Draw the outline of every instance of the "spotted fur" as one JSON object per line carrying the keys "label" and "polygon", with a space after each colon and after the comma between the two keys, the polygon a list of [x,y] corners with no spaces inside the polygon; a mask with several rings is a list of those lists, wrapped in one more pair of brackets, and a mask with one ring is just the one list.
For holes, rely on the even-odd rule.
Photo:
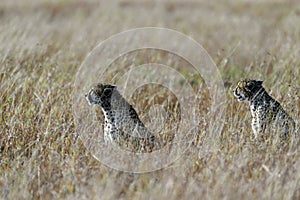
{"label": "spotted fur", "polygon": [[99,83],[93,86],[85,96],[87,101],[91,105],[96,104],[100,106],[104,114],[105,119],[104,128],[104,139],[106,143],[110,142],[117,145],[130,151],[136,152],[147,153],[151,152],[160,148],[160,144],[155,136],[147,129],[143,123],[139,118],[135,110],[122,96],[117,90],[116,86],[111,85],[107,85]]}
{"label": "spotted fur", "polygon": [[295,122],[287,113],[278,102],[271,97],[262,86],[263,81],[251,80],[240,80],[234,90],[234,94],[238,101],[242,101],[246,100],[249,102],[251,111],[252,119],[252,129],[255,137],[261,136],[272,135],[278,136],[280,142],[285,142],[291,135],[294,131],[295,127]]}

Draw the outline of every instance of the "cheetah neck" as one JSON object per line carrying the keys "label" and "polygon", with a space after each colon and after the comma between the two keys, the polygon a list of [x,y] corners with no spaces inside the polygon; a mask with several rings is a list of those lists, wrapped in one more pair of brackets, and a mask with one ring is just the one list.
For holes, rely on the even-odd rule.
{"label": "cheetah neck", "polygon": [[116,92],[113,97],[110,101],[100,105],[99,103],[99,105],[105,117],[109,123],[114,122],[115,116],[118,112],[121,112],[125,110],[127,106],[127,104],[129,105],[126,101],[120,94]]}
{"label": "cheetah neck", "polygon": [[117,130],[119,126],[122,126],[119,124],[124,122],[124,119],[120,121],[119,119],[118,121],[118,117],[123,116],[125,116],[129,114],[130,105],[119,93],[115,93],[113,98],[108,103],[99,105],[103,113],[105,118],[105,122],[104,126],[108,128],[105,128],[106,134],[110,134],[112,130]]}
{"label": "cheetah neck", "polygon": [[262,102],[262,100],[266,100],[270,99],[270,97],[263,87],[261,87],[257,92],[253,93],[253,95],[249,97],[249,101],[251,105],[254,102]]}

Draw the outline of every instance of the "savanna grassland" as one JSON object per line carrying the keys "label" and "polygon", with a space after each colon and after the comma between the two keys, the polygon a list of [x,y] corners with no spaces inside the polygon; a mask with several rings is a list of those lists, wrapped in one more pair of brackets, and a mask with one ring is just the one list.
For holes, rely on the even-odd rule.
{"label": "savanna grassland", "polygon": [[[266,143],[252,141],[251,136],[251,116],[247,103],[238,103],[232,94],[232,89],[237,81],[242,78],[262,79],[268,92],[279,101],[295,120],[299,124],[300,108],[300,5],[297,1],[214,1],[119,1],[69,1],[65,0],[45,1],[32,0],[24,1],[0,1],[0,172],[0,199],[171,199],[300,199],[300,153],[297,147],[286,152],[279,151]],[[222,119],[222,129],[216,140],[214,149],[204,150],[200,136],[211,133],[205,129],[213,121],[205,120],[185,155],[167,168],[143,174],[120,172],[101,164],[84,146],[77,128],[73,114],[74,83],[81,63],[90,51],[100,42],[114,34],[133,28],[155,26],[173,29],[192,37],[204,47],[217,65],[223,80],[226,93],[226,110]],[[199,106],[204,113],[210,113],[210,97],[201,78],[190,76],[186,68],[177,69],[187,77],[199,97]],[[139,96],[131,100],[141,114],[148,101],[147,90],[139,89]]]}

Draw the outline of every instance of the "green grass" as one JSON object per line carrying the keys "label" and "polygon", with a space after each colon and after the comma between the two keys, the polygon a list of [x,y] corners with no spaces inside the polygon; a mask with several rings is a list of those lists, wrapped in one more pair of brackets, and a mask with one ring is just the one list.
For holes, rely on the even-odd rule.
{"label": "green grass", "polygon": [[[40,2],[32,0],[32,4],[4,1],[0,3],[0,172],[0,199],[114,199],[118,198],[157,199],[300,199],[300,154],[298,150],[285,153],[279,152],[266,144],[251,141],[251,116],[247,103],[237,103],[230,90],[240,78],[265,79],[264,85],[269,93],[276,98],[298,123],[300,114],[300,43],[300,16],[300,4],[295,2],[242,3],[231,1],[228,6],[220,2],[209,3],[201,2],[161,2],[157,4],[126,1],[122,3],[51,1]],[[171,28],[187,34],[203,45],[216,63],[224,81],[227,98],[227,109],[222,122],[224,126],[215,151],[205,150],[200,137],[208,133],[207,126],[212,122],[204,118],[199,131],[199,137],[181,159],[166,169],[144,174],[135,174],[116,171],[102,164],[84,147],[76,127],[72,109],[74,84],[79,66],[89,51],[99,42],[116,33],[132,28],[146,26],[157,26]],[[204,82],[181,63],[174,62],[170,64],[187,77],[192,84],[194,90],[200,94],[199,101],[202,114],[209,112],[210,98]],[[137,107],[141,115],[147,104],[145,91],[142,87],[131,102]],[[155,53],[151,59],[164,59],[165,54]],[[149,58],[141,57],[135,62],[142,63]],[[114,75],[112,70],[109,78]]]}

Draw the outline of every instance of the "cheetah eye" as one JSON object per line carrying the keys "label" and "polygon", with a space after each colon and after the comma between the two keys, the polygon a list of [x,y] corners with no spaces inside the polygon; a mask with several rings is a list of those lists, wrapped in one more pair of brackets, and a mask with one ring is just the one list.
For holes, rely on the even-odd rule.
{"label": "cheetah eye", "polygon": [[105,90],[104,88],[103,95],[107,97],[108,96],[112,93],[112,90],[108,88],[106,88]]}

